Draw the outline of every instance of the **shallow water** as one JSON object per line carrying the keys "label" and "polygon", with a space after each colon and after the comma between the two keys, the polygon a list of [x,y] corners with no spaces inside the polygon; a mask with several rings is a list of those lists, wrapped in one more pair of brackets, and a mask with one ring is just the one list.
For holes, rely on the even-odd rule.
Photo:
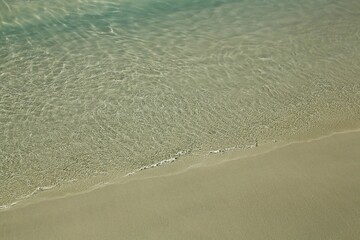
{"label": "shallow water", "polygon": [[0,205],[11,203],[41,187],[60,186],[68,182],[85,179],[95,176],[130,172],[142,166],[170,158],[180,152],[192,152],[226,148],[244,148],[257,142],[290,141],[315,132],[320,135],[360,123],[360,2],[356,0],[333,1],[329,0],[302,1],[290,0],[250,0],[195,1],[185,0],[86,1],[55,0],[49,1],[1,0],[0,8]]}

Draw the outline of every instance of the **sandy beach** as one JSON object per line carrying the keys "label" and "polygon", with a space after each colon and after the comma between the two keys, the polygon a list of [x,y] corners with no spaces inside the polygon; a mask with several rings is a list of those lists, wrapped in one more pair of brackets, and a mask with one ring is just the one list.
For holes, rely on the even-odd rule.
{"label": "sandy beach", "polygon": [[100,240],[245,239],[315,239],[360,239],[360,0],[355,0],[195,0],[85,0],[81,1],[61,0],[0,0],[0,240]]}
{"label": "sandy beach", "polygon": [[[210,166],[193,168],[178,174],[169,166],[148,170],[131,177],[131,181],[107,186],[87,193],[39,202],[22,208],[12,209],[0,213],[0,239],[8,240],[75,239],[317,239],[357,239],[360,235],[360,151],[358,145],[360,141],[360,132],[347,132],[307,142],[291,144],[266,153]],[[163,176],[164,171],[169,174]]]}

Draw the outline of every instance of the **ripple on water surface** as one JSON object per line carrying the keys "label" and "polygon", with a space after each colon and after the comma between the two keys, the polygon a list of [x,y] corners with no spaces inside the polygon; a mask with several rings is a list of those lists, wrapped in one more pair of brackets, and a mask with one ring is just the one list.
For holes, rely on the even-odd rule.
{"label": "ripple on water surface", "polygon": [[292,140],[312,129],[318,129],[318,134],[324,134],[359,122],[360,110],[360,16],[360,2],[352,0],[337,2],[328,0],[306,1],[273,0],[269,1],[204,0],[194,1],[155,0],[119,1],[0,1],[0,180],[1,184],[0,205],[14,202],[48,186],[59,186],[70,181],[105,174],[129,173],[144,166],[148,166],[165,159],[172,159],[179,152],[209,151],[213,149],[240,148],[259,141]]}

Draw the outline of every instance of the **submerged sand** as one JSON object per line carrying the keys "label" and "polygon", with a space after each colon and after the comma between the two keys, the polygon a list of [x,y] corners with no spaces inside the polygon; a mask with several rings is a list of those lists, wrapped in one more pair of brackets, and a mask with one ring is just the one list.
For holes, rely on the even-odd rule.
{"label": "submerged sand", "polygon": [[[111,185],[90,192],[58,199],[45,201],[0,213],[0,239],[32,240],[53,239],[216,239],[360,239],[360,132],[352,132],[339,134],[313,141],[288,145],[266,153],[210,166],[192,168],[181,173],[171,173],[171,167],[149,170],[131,177],[132,181]],[[161,176],[167,170],[169,174]]]}

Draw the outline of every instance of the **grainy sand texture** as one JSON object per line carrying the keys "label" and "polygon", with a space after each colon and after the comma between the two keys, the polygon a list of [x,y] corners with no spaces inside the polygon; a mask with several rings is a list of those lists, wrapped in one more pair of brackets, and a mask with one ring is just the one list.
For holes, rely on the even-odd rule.
{"label": "grainy sand texture", "polygon": [[[90,192],[63,198],[43,201],[20,208],[11,209],[0,213],[0,239],[11,240],[97,239],[213,239],[360,239],[360,132],[347,132],[308,142],[291,144],[266,153],[210,166],[194,168],[181,173],[171,173],[171,166],[148,170],[131,177],[131,181],[107,186]],[[169,171],[166,176],[160,175],[165,171]]]}

